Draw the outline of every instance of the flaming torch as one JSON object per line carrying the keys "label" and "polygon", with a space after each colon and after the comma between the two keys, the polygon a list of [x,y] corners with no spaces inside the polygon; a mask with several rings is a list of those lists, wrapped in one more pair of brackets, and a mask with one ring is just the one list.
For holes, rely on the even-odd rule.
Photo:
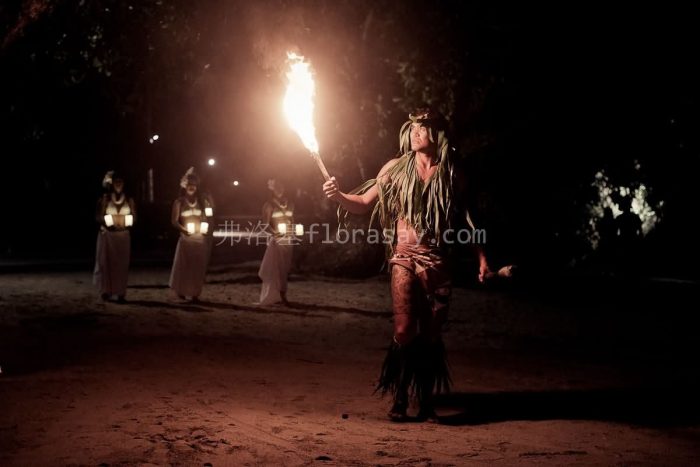
{"label": "flaming torch", "polygon": [[319,154],[319,148],[315,133],[315,128],[313,122],[313,98],[315,91],[315,84],[312,77],[309,63],[304,61],[304,57],[288,52],[288,58],[291,63],[290,69],[287,73],[288,85],[284,99],[284,112],[290,126],[300,138],[303,144],[310,152],[312,157],[316,162],[325,180],[330,180],[330,176]]}

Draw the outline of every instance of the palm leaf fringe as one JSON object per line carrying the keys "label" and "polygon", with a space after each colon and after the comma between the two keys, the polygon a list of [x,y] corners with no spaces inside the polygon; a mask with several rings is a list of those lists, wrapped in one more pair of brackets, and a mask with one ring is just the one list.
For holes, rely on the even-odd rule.
{"label": "palm leaf fringe", "polygon": [[[377,178],[369,180],[352,190],[350,194],[362,195],[376,185],[378,192],[378,199],[372,210],[370,221],[370,228],[377,220],[382,229],[394,230],[398,220],[403,219],[416,230],[419,235],[426,234],[436,239],[438,245],[441,244],[442,234],[453,226],[454,202],[453,179],[455,175],[453,165],[449,158],[447,144],[439,149],[440,161],[436,173],[425,183],[420,179],[416,168],[415,153],[410,151],[401,156],[398,162],[389,169],[379,182]],[[347,226],[348,211],[339,206],[338,211],[338,221],[341,226]]]}
{"label": "palm leaf fringe", "polygon": [[407,391],[409,396],[420,401],[427,400],[435,393],[449,392],[451,384],[451,378],[445,349],[442,339],[432,343],[426,338],[419,337],[407,344],[402,346],[394,342],[390,345],[383,363],[378,383],[374,392],[380,391],[382,396],[389,392],[395,399],[403,391]]}

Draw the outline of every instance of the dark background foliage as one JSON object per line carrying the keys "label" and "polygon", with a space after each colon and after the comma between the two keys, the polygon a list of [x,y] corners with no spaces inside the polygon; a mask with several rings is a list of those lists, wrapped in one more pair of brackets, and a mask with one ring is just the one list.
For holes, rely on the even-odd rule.
{"label": "dark background foliage", "polygon": [[[4,202],[0,256],[90,255],[94,242],[93,211],[104,172],[115,167],[127,174],[127,188],[141,206],[140,247],[146,249],[168,232],[168,208],[177,191],[179,178],[190,165],[198,168],[224,217],[256,215],[266,194],[266,178],[284,177],[307,219],[333,220],[333,208],[322,199],[318,171],[281,115],[286,51],[295,50],[310,59],[317,78],[316,122],[322,157],[347,189],[373,175],[397,150],[398,129],[410,109],[421,102],[436,106],[449,117],[457,149],[466,166],[476,207],[500,260],[556,268],[585,265],[591,255],[590,204],[597,199],[591,184],[602,169],[615,186],[646,186],[659,220],[646,237],[643,254],[646,273],[697,276],[693,264],[699,259],[688,220],[695,208],[694,182],[698,167],[698,75],[695,69],[697,34],[687,10],[668,3],[648,7],[587,3],[556,4],[490,1],[340,0],[216,0],[212,1],[10,0],[0,5],[0,131],[4,169],[1,195]],[[147,203],[147,170],[154,172],[155,203]],[[210,156],[218,160],[215,167],[205,165]]]}

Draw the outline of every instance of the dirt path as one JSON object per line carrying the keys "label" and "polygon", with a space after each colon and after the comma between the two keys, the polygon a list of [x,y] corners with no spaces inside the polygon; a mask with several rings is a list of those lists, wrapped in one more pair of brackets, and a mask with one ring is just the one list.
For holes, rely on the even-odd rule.
{"label": "dirt path", "polygon": [[[252,306],[259,289],[252,269],[245,267],[210,275],[204,303],[196,305],[169,302],[166,270],[138,271],[132,274],[128,305],[97,302],[87,274],[26,274],[0,277],[0,465],[427,465],[696,465],[700,464],[700,419],[694,391],[673,381],[681,369],[659,365],[651,372],[648,360],[640,360],[629,352],[589,351],[597,345],[580,346],[581,316],[547,304],[538,304],[488,291],[455,290],[451,328],[446,338],[455,378],[454,394],[442,399],[440,412],[446,424],[390,424],[384,417],[389,402],[372,395],[373,385],[391,330],[387,286],[381,278],[364,281],[332,281],[300,277],[289,285],[294,308]],[[649,384],[660,375],[672,384]]]}

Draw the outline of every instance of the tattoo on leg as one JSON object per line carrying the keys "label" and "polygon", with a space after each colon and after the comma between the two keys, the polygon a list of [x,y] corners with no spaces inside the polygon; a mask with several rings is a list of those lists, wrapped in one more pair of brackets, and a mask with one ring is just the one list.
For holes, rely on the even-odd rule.
{"label": "tattoo on leg", "polygon": [[401,345],[407,344],[416,334],[416,322],[415,318],[412,314],[413,294],[414,285],[416,278],[412,271],[398,265],[394,265],[392,269],[392,279],[391,283],[393,312],[394,316],[394,338],[397,343]]}

